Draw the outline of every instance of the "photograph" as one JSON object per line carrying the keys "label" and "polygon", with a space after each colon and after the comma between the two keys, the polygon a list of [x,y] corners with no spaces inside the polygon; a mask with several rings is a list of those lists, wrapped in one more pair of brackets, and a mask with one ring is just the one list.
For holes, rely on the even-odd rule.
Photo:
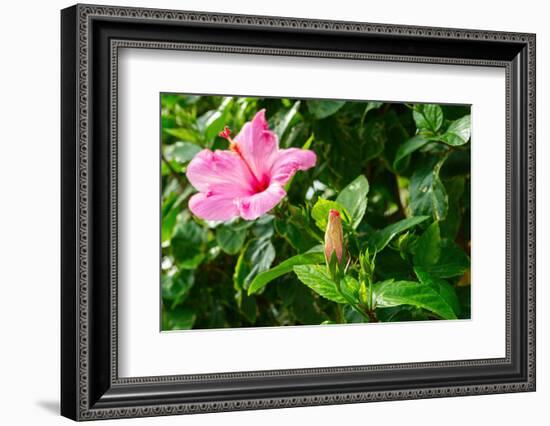
{"label": "photograph", "polygon": [[370,100],[304,99],[208,94],[160,93],[160,168],[161,178],[160,275],[161,331],[292,326],[328,326],[349,324],[470,319],[470,268],[471,106]]}

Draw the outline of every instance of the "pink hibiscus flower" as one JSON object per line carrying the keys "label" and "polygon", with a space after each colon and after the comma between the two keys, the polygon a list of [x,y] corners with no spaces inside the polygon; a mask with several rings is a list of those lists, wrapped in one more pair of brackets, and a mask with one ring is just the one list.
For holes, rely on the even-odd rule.
{"label": "pink hibiscus flower", "polygon": [[188,179],[199,192],[189,199],[189,208],[192,213],[201,218],[208,220],[226,221],[239,216],[246,220],[253,220],[263,215],[277,205],[286,194],[283,186],[287,183],[297,170],[307,170],[316,164],[316,156],[313,151],[295,148],[279,149],[278,139],[275,133],[271,131],[265,118],[265,110],[260,110],[250,122],[245,123],[239,134],[233,140],[227,127],[219,134],[230,142],[230,150],[213,150],[205,149],[196,154],[189,164],[186,173]]}

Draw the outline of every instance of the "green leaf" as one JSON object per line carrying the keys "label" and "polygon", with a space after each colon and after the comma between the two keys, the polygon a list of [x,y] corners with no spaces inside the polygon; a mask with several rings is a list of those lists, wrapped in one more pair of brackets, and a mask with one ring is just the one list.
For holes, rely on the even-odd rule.
{"label": "green leaf", "polygon": [[292,304],[292,310],[294,315],[302,324],[309,325],[319,324],[327,319],[326,315],[320,312],[313,295],[309,288],[303,285],[297,285],[293,282],[293,286],[295,289],[295,293]]}
{"label": "green leaf", "polygon": [[243,291],[239,290],[236,294],[236,300],[239,307],[240,311],[249,323],[253,324],[256,322],[257,314],[257,306],[256,301],[254,297],[250,297]]}
{"label": "green leaf", "polygon": [[328,220],[329,211],[332,209],[336,210],[340,213],[342,218],[344,222],[350,224],[351,222],[350,217],[351,217],[347,209],[339,203],[335,201],[319,198],[311,211],[311,215],[315,222],[318,228],[324,232],[327,226]]}
{"label": "green leaf", "polygon": [[361,155],[361,161],[367,161],[377,157],[383,152],[387,139],[385,122],[379,118],[374,120],[370,120],[365,126],[360,129],[360,137],[366,141],[362,146]]}
{"label": "green leaf", "polygon": [[178,267],[184,269],[188,269],[192,270],[197,268],[205,259],[207,254],[203,253],[199,253],[191,258],[186,259],[178,263]]}
{"label": "green leaf", "polygon": [[414,172],[410,180],[409,190],[410,198],[410,207],[413,215],[431,215],[435,220],[440,221],[444,220],[448,211],[448,197],[444,186],[439,177],[439,172],[446,157],[436,163],[432,160],[426,162]]}
{"label": "green leaf", "polygon": [[[303,145],[302,148],[304,150],[309,150],[314,140],[314,134],[311,134],[310,136]],[[292,185],[292,183],[296,175],[295,174],[291,176],[290,180],[286,183],[284,188],[287,193],[288,193]]]}
{"label": "green leaf", "polygon": [[359,285],[358,298],[360,303],[364,305],[368,305],[370,302],[370,294],[365,283],[365,281],[361,281]]}
{"label": "green leaf", "polygon": [[180,163],[186,163],[190,161],[202,148],[194,143],[181,141],[178,141],[171,145],[169,145],[165,148],[164,152],[166,159],[170,161],[174,160]]}
{"label": "green leaf", "polygon": [[192,328],[196,319],[196,314],[192,309],[180,307],[176,307],[175,309],[171,310],[163,309],[162,322],[162,329],[166,331],[173,330],[187,330]]}
{"label": "green leaf", "polygon": [[404,260],[398,251],[392,250],[384,250],[376,255],[375,276],[383,280],[392,278],[398,280],[406,280],[410,279],[412,273],[412,269],[408,262]]}
{"label": "green leaf", "polygon": [[307,106],[310,113],[317,119],[323,119],[329,117],[335,113],[345,105],[346,101],[337,101],[315,100],[307,100]]}
{"label": "green leaf", "polygon": [[294,266],[301,265],[319,264],[325,262],[323,248],[319,246],[308,252],[288,258],[273,268],[258,274],[249,285],[248,292],[249,295],[256,293],[268,284],[268,283],[281,276],[292,271]]}
{"label": "green leaf", "polygon": [[252,223],[252,232],[254,236],[260,239],[264,239],[269,238],[274,234],[274,221],[275,217],[269,214],[265,214],[259,218]]}
{"label": "green leaf", "polygon": [[163,243],[170,240],[177,220],[177,216],[179,212],[176,208],[169,211],[167,215],[163,215],[162,219],[161,234],[161,239]]}
{"label": "green leaf", "polygon": [[302,286],[297,286],[293,280],[281,280],[281,282],[277,285],[276,290],[277,295],[281,300],[284,307],[289,307],[293,302],[295,298],[296,294],[296,289],[304,287]]}
{"label": "green leaf", "polygon": [[251,324],[255,324],[257,316],[257,304],[255,298],[249,297],[245,294],[243,294],[243,298],[241,304],[241,311],[245,317]]}
{"label": "green leaf", "polygon": [[221,249],[226,253],[232,255],[237,254],[241,249],[243,245],[246,238],[247,230],[246,228],[233,227],[229,225],[220,225],[216,230],[216,240]]}
{"label": "green leaf", "polygon": [[360,285],[358,281],[352,276],[346,275],[341,281],[340,286],[340,290],[343,296],[349,301],[355,304],[359,301],[359,297]]}
{"label": "green leaf", "polygon": [[182,210],[181,205],[187,198],[194,189],[189,185],[181,194],[179,194],[172,192],[165,198],[163,198],[163,202],[161,214],[162,216],[161,237],[163,243],[171,239],[176,225],[178,216]]}
{"label": "green leaf", "polygon": [[433,222],[424,232],[419,238],[415,247],[414,257],[413,260],[415,265],[424,266],[434,265],[438,262],[441,252],[441,246],[440,231],[438,222]]}
{"label": "green leaf", "polygon": [[418,266],[414,268],[415,273],[422,284],[428,285],[435,289],[446,302],[450,306],[451,306],[458,318],[461,313],[461,307],[460,302],[454,287],[444,280],[439,278],[432,277],[424,268]]}
{"label": "green leaf", "polygon": [[454,150],[450,152],[441,171],[440,175],[442,179],[456,177],[460,176],[465,178],[471,174],[471,151],[467,146],[466,148]]}
{"label": "green leaf", "polygon": [[275,257],[275,249],[269,239],[252,239],[241,252],[236,264],[234,274],[234,284],[236,289],[242,289],[247,290],[253,279],[260,273],[268,270]]}
{"label": "green leaf", "polygon": [[402,305],[410,305],[427,310],[444,319],[458,319],[452,308],[439,293],[430,286],[410,281],[397,281],[389,280],[383,282],[374,284],[373,288],[375,297],[376,305],[382,307],[390,307]]}
{"label": "green leaf", "polygon": [[302,148],[302,149],[306,150],[310,149],[311,146],[314,140],[314,134],[311,134],[310,136],[303,145]]}
{"label": "green leaf", "polygon": [[383,104],[383,102],[375,101],[370,101],[372,102],[368,102],[362,115],[361,119],[361,123],[363,123],[369,111],[379,109]]}
{"label": "green leaf", "polygon": [[206,241],[206,230],[195,222],[191,220],[186,222],[182,222],[176,225],[174,235],[170,243],[172,248],[172,252],[177,263],[180,268],[189,269],[194,269],[201,263],[204,258],[204,253],[202,253],[202,246]]}
{"label": "green leaf", "polygon": [[418,129],[422,131],[427,131],[435,133],[440,129],[443,123],[443,112],[440,106],[436,104],[419,104],[415,106],[413,113],[413,117],[415,122]]}
{"label": "green leaf", "polygon": [[362,323],[366,322],[364,316],[359,313],[355,308],[350,305],[344,305],[342,311],[343,311],[343,315],[346,323],[350,324],[355,323]]}
{"label": "green leaf", "polygon": [[281,219],[276,219],[275,224],[275,229],[279,235],[280,235],[294,248],[300,253],[306,252],[319,242],[314,239],[308,233],[304,233],[303,224],[293,217],[286,217]]}
{"label": "green leaf", "polygon": [[427,311],[417,307],[409,305],[400,305],[396,306],[387,308],[376,308],[376,315],[380,322],[393,322],[416,321],[424,321],[429,319]]}
{"label": "green leaf", "polygon": [[366,177],[362,175],[360,175],[343,189],[336,198],[336,202],[345,208],[350,213],[353,228],[357,228],[361,221],[365,213],[367,206],[367,195],[369,191],[369,184]]}
{"label": "green leaf", "polygon": [[327,274],[325,266],[309,265],[296,265],[293,269],[300,281],[322,297],[337,303],[347,303],[345,299],[339,291],[335,282],[331,280]]}
{"label": "green leaf", "polygon": [[196,141],[199,139],[199,135],[194,131],[190,129],[186,128],[164,128],[163,126],[163,131],[167,134],[172,136],[180,140],[191,141]]}
{"label": "green leaf", "polygon": [[445,220],[440,223],[441,234],[442,238],[447,238],[454,241],[459,231],[462,219],[463,207],[460,201],[465,189],[465,179],[461,176],[457,176],[450,179],[442,180],[448,194],[449,206],[448,212]]}
{"label": "green leaf", "polygon": [[448,278],[461,276],[470,268],[470,260],[464,251],[454,243],[448,240],[442,240],[441,249],[441,254],[438,262],[434,265],[426,266],[425,269],[432,276],[440,278]]}
{"label": "green leaf", "polygon": [[416,135],[408,140],[400,146],[395,156],[393,164],[393,168],[396,170],[400,170],[406,167],[407,161],[412,153],[426,145],[429,141],[429,140],[420,135]]}
{"label": "green leaf", "polygon": [[379,252],[384,249],[389,242],[397,235],[429,219],[429,216],[417,216],[405,219],[404,219],[375,232],[369,239],[369,249],[374,252]]}
{"label": "green leaf", "polygon": [[452,122],[446,132],[441,136],[438,139],[447,144],[453,146],[460,146],[465,144],[469,141],[471,134],[471,118],[469,114],[465,116]]}
{"label": "green leaf", "polygon": [[288,111],[284,115],[277,125],[274,130],[280,141],[284,134],[290,123],[295,116],[299,109],[301,101],[296,101]]}
{"label": "green leaf", "polygon": [[212,143],[218,135],[220,131],[222,131],[228,120],[226,113],[233,102],[231,97],[226,97],[216,110],[210,110],[196,120],[200,128],[203,131],[205,140]]}
{"label": "green leaf", "polygon": [[185,300],[190,290],[194,283],[194,276],[193,271],[186,270],[181,270],[173,275],[162,275],[161,280],[161,287],[163,303],[168,304],[172,308],[181,303]]}
{"label": "green leaf", "polygon": [[[385,123],[387,139],[382,157],[385,165],[392,173],[397,173],[393,166],[394,160],[398,150],[403,144],[411,138],[410,131],[416,131],[413,121],[412,116],[408,111],[398,113],[391,106],[386,113],[382,115]],[[409,164],[410,156],[404,159],[398,166],[404,168]]]}
{"label": "green leaf", "polygon": [[471,319],[471,294],[469,285],[464,287],[458,287],[455,289],[460,302],[461,314],[460,318],[465,319]]}

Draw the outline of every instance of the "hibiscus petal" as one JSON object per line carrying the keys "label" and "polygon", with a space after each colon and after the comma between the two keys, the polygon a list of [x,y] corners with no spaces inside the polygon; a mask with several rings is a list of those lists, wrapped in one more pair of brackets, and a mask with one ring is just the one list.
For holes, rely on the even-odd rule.
{"label": "hibiscus petal", "polygon": [[282,185],[287,183],[297,170],[306,170],[314,166],[316,162],[316,155],[313,151],[309,150],[294,148],[288,148],[290,149],[279,150],[274,161],[270,172],[271,176],[271,182],[276,182]]}
{"label": "hibiscus petal", "polygon": [[195,215],[205,220],[218,221],[226,221],[239,216],[239,210],[236,202],[233,197],[223,194],[217,194],[197,193],[192,196],[189,201],[189,210]]}
{"label": "hibiscus petal", "polygon": [[267,189],[262,192],[246,197],[241,198],[237,203],[240,214],[241,217],[247,220],[254,220],[266,213],[278,204],[280,201],[286,194],[285,190],[280,185],[275,183],[270,185]]}
{"label": "hibiscus petal", "polygon": [[275,156],[278,149],[278,139],[276,134],[269,129],[268,124],[265,118],[265,110],[261,109],[251,121],[246,123],[238,134],[234,139],[237,148],[243,159],[249,166],[258,181],[262,181],[268,175]]}
{"label": "hibiscus petal", "polygon": [[205,149],[196,154],[187,167],[186,176],[193,186],[199,191],[204,192],[224,193],[229,190],[234,196],[240,196],[252,194],[253,190],[252,185],[255,181],[246,165],[239,156],[235,152],[217,150],[213,152],[211,150]]}

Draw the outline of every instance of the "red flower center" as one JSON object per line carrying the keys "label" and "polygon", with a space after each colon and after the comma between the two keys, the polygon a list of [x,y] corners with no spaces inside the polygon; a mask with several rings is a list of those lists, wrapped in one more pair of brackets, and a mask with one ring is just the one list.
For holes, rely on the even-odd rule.
{"label": "red flower center", "polygon": [[256,194],[264,191],[269,187],[270,181],[269,177],[267,176],[263,176],[261,180],[255,180],[257,181],[253,184],[253,188]]}

